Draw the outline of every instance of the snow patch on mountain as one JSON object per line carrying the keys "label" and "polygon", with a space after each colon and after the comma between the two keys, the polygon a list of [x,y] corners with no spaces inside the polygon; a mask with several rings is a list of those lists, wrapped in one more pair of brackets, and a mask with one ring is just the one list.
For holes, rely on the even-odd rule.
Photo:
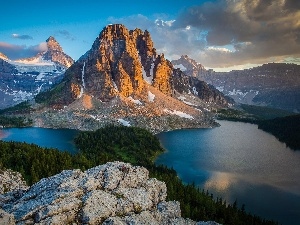
{"label": "snow patch on mountain", "polygon": [[33,94],[29,92],[20,90],[21,91],[15,92],[12,93],[14,94],[8,94],[10,95],[14,95],[13,101],[16,102],[25,101],[29,99],[32,99],[33,98]]}
{"label": "snow patch on mountain", "polygon": [[[142,65],[142,70],[143,78],[147,83],[151,85],[153,81],[152,82],[153,78],[153,68],[152,71],[152,75],[148,77],[145,70],[143,66]],[[151,71],[150,69],[150,73],[151,75]]]}
{"label": "snow patch on mountain", "polygon": [[155,64],[153,63],[151,65],[150,72],[151,82],[152,82],[154,72],[153,74],[153,72]]}
{"label": "snow patch on mountain", "polygon": [[228,92],[229,95],[240,95],[244,97],[247,93],[248,95],[248,92],[243,93],[241,90],[239,90],[233,89],[233,90]]}
{"label": "snow patch on mountain", "polygon": [[117,86],[115,82],[116,81],[112,81],[113,86],[116,91],[119,91]]}
{"label": "snow patch on mountain", "polygon": [[84,62],[82,70],[82,85],[84,89],[85,87],[85,82],[84,78],[85,72],[85,62]]}
{"label": "snow patch on mountain", "polygon": [[148,98],[149,102],[154,102],[155,95],[149,91],[148,92]]}
{"label": "snow patch on mountain", "polygon": [[194,119],[194,117],[186,113],[179,111],[175,110],[171,110],[165,109],[163,111],[170,114],[176,115],[180,117],[190,119]]}
{"label": "snow patch on mountain", "polygon": [[225,91],[224,90],[224,86],[220,86],[215,88],[221,92]]}
{"label": "snow patch on mountain", "polygon": [[10,61],[10,63],[17,65],[20,65],[25,64],[29,66],[41,66],[50,65],[54,65],[54,62],[47,60],[45,60],[40,56],[36,57],[27,59],[22,59],[14,61]]}
{"label": "snow patch on mountain", "polygon": [[131,96],[127,98],[129,99],[129,100],[134,103],[138,105],[143,105],[143,103],[139,100],[137,100],[133,99]]}
{"label": "snow patch on mountain", "polygon": [[43,85],[45,84],[41,84],[37,89],[37,93],[40,93]]}
{"label": "snow patch on mountain", "polygon": [[123,119],[118,119],[118,122],[122,124],[123,126],[127,126],[128,127],[132,125],[127,121]]}
{"label": "snow patch on mountain", "polygon": [[198,95],[198,93],[195,86],[194,88],[193,86],[193,93],[194,95]]}
{"label": "snow patch on mountain", "polygon": [[40,73],[36,78],[35,80],[40,81],[41,81],[43,77],[46,77],[44,76],[48,73]]}
{"label": "snow patch on mountain", "polygon": [[185,71],[188,69],[181,64],[178,65],[174,65],[175,70],[176,69],[179,69],[184,72]]}
{"label": "snow patch on mountain", "polygon": [[194,104],[185,100],[187,98],[183,96],[180,96],[177,98],[186,104],[192,106],[198,106]]}

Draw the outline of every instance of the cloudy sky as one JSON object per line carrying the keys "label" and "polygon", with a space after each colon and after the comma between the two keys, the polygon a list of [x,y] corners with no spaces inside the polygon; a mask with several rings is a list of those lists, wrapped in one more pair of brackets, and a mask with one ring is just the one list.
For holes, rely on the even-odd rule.
{"label": "cloudy sky", "polygon": [[209,68],[220,70],[242,69],[269,62],[286,62],[300,64],[300,0],[213,0],[209,1],[199,0],[112,0],[108,1],[92,0],[78,0],[74,1],[56,0],[47,1],[33,0],[11,0],[1,2],[0,51],[12,59],[32,56],[46,49],[45,41],[50,35],[55,37],[61,45],[66,53],[76,60],[88,50],[99,33],[109,23],[122,23],[130,29],[139,28],[150,31],[155,47],[159,53],[164,53],[167,58],[176,59],[183,55],[187,55]]}

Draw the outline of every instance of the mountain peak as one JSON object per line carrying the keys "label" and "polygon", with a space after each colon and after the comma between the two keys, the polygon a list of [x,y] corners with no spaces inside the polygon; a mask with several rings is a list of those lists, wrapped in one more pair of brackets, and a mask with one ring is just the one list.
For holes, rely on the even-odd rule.
{"label": "mountain peak", "polygon": [[173,64],[175,68],[178,68],[185,72],[188,75],[193,77],[197,77],[198,79],[203,80],[203,76],[202,78],[203,73],[206,73],[206,68],[205,70],[204,66],[188,56],[189,55],[183,55],[177,60],[172,60],[172,64]]}
{"label": "mountain peak", "polygon": [[60,45],[53,36],[50,36],[46,41],[48,49],[49,52],[49,50],[56,51],[63,52],[63,51]]}
{"label": "mountain peak", "polygon": [[46,41],[48,50],[46,52],[42,53],[42,56],[44,60],[50,60],[54,62],[56,62],[62,65],[67,68],[69,68],[74,62],[74,60],[69,56],[64,53],[62,48],[60,45],[53,36],[50,36]]}
{"label": "mountain peak", "polygon": [[8,57],[4,54],[0,52],[0,59],[7,60],[8,60]]}

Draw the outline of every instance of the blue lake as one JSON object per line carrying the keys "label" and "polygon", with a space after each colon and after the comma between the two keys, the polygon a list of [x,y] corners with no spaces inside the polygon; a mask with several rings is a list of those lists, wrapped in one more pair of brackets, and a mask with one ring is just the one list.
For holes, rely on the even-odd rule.
{"label": "blue lake", "polygon": [[263,217],[276,220],[285,225],[300,225],[300,151],[293,151],[280,142],[273,136],[265,132],[258,129],[256,125],[237,122],[222,121],[218,121],[222,126],[211,129],[201,129],[179,130],[161,133],[158,136],[163,146],[168,151],[158,157],[155,164],[163,164],[174,168],[182,180],[187,183],[194,183],[202,188],[211,192],[216,197],[218,196],[226,199],[227,203],[233,203],[236,199],[240,206],[244,203],[248,212],[254,213]]}
{"label": "blue lake", "polygon": [[67,151],[71,153],[75,153],[76,149],[73,141],[78,132],[77,130],[67,129],[49,129],[43,128],[31,127],[29,128],[10,128],[0,129],[0,140],[9,141],[16,141],[20,142],[33,143],[38,145],[42,147],[52,148],[56,148],[60,150]]}
{"label": "blue lake", "polygon": [[[284,225],[300,225],[300,151],[293,151],[280,142],[273,136],[258,129],[256,125],[236,122],[218,121],[222,126],[210,129],[193,129],[164,132],[157,135],[167,152],[158,157],[155,163],[166,165],[175,169],[182,180],[187,183],[193,182],[201,188],[208,190],[216,197],[221,197],[229,203],[233,203],[236,199],[240,206],[244,203],[247,211],[261,216],[265,218],[277,220]],[[72,140],[79,132],[75,130],[61,129],[27,128],[11,128],[9,129],[0,129],[0,139],[7,141],[18,141],[36,144],[43,147],[51,147],[75,153],[76,149]]]}

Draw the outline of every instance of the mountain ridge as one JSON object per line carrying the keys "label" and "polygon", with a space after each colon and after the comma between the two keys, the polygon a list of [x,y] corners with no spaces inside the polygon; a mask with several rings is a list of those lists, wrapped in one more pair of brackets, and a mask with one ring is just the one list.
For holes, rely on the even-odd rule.
{"label": "mountain ridge", "polygon": [[270,63],[249,69],[241,70],[236,70],[228,72],[215,72],[212,70],[207,70],[204,68],[195,66],[195,61],[183,55],[179,60],[172,60],[175,66],[181,66],[189,76],[195,76],[199,79],[204,81],[214,86],[225,95],[231,97],[238,103],[265,106],[299,112],[300,108],[300,65],[281,63]]}

